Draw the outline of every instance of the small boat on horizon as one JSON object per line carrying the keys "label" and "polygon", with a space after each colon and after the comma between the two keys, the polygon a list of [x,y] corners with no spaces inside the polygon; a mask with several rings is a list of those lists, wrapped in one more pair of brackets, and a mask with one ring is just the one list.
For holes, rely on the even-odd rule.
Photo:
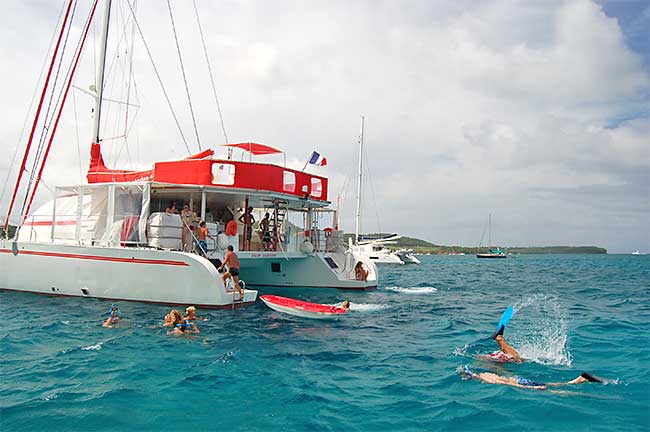
{"label": "small boat on horizon", "polygon": [[488,233],[488,253],[483,253],[479,252],[482,244],[483,239],[485,234],[485,229],[478,248],[477,255],[476,253],[477,258],[507,258],[506,252],[498,247],[491,247],[491,212],[489,215],[487,227]]}

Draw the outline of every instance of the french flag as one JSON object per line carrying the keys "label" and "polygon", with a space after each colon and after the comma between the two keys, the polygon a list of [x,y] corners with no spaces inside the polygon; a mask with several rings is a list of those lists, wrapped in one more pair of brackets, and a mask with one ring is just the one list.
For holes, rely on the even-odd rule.
{"label": "french flag", "polygon": [[322,166],[326,166],[327,164],[327,159],[314,150],[308,162],[310,164]]}

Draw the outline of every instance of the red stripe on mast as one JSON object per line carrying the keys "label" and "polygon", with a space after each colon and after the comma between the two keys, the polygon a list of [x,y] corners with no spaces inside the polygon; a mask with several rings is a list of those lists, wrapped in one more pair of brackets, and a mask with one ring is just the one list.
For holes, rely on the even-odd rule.
{"label": "red stripe on mast", "polygon": [[82,53],[90,26],[93,19],[98,0],[95,0],[88,20],[84,32],[83,38],[75,59],[74,65],[67,83],[63,97],[48,143],[36,180],[34,187],[31,194],[27,208],[24,215],[23,222],[27,219],[31,205],[35,196],[51,147],[51,145],[55,136],[60,118],[64,108],[68,93],[74,77],[78,63]]}
{"label": "red stripe on mast", "polygon": [[15,186],[4,226],[4,231],[7,232],[10,217],[23,173],[25,169],[26,163],[31,146],[43,103],[49,84],[49,82],[60,44],[68,19],[73,0],[69,0],[69,2],[59,35],[48,71],[46,79],[40,99],[39,103],[24,155],[21,166]]}

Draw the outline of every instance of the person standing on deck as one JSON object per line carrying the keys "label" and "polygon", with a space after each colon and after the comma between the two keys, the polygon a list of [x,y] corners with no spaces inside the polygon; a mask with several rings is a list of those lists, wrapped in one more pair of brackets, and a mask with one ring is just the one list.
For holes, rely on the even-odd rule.
{"label": "person standing on deck", "polygon": [[196,222],[196,214],[190,209],[187,203],[183,207],[181,214],[181,218],[183,223],[182,236],[182,250],[185,252],[190,252],[192,249],[192,231],[194,228],[193,224]]}
{"label": "person standing on deck", "polygon": [[250,250],[250,242],[252,238],[253,224],[255,223],[255,219],[252,213],[254,207],[248,207],[245,213],[239,217],[238,221],[244,224],[244,235],[245,233],[244,242],[244,250]]}
{"label": "person standing on deck", "polygon": [[207,227],[206,226],[206,222],[202,220],[199,224],[199,227],[196,233],[198,250],[202,256],[207,258],[207,247],[206,238],[212,238]]}
{"label": "person standing on deck", "polygon": [[270,214],[267,212],[264,217],[260,222],[259,227],[260,225],[260,232],[262,243],[263,241],[264,250],[271,250],[271,244],[270,221]]}
{"label": "person standing on deck", "polygon": [[244,298],[244,293],[239,283],[239,276],[240,262],[236,254],[232,245],[229,245],[226,253],[224,258],[224,262],[219,266],[217,270],[221,272],[227,264],[228,270],[222,276],[222,280],[225,287],[227,279],[232,277],[234,284],[235,288],[240,296],[241,297],[237,300],[241,302]]}

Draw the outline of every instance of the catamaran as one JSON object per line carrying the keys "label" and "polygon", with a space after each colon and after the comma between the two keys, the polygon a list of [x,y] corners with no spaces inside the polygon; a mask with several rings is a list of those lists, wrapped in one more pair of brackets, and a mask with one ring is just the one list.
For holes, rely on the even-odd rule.
{"label": "catamaran", "polygon": [[[218,158],[211,148],[182,159],[154,162],[151,169],[139,171],[109,168],[104,161],[100,131],[111,1],[105,1],[101,48],[95,87],[95,111],[87,183],[53,187],[52,199],[34,211],[30,211],[56,130],[97,5],[95,0],[84,27],[82,38],[74,53],[54,124],[48,124],[49,139],[46,151],[35,159],[40,165],[37,181],[28,187],[16,232],[13,238],[0,238],[0,289],[55,295],[138,301],[175,305],[193,304],[205,308],[237,307],[255,302],[258,291],[246,288],[241,296],[235,291],[231,280],[223,282],[218,270],[230,245],[241,261],[239,275],[247,287],[321,287],[344,289],[368,289],[377,287],[378,273],[373,261],[346,249],[335,211],[329,209],[327,178],[276,164],[253,162],[252,157],[280,153],[278,149],[258,143],[227,143],[228,157]],[[30,135],[4,227],[5,233],[16,197],[21,191],[21,177],[28,159],[32,140]],[[47,86],[54,65],[64,62],[56,44],[40,102],[53,88]],[[198,248],[197,227],[199,220],[205,221],[208,234],[205,247]],[[72,22],[69,16],[74,1],[70,0],[59,34],[59,43]],[[250,160],[233,160],[231,150],[246,152]],[[368,276],[358,281],[354,269],[360,262]],[[35,115],[32,134],[39,122],[40,105]],[[236,228],[227,230],[226,223],[240,220]],[[189,208],[181,214],[175,213],[184,203]],[[253,219],[266,219],[265,224],[253,223]]]}
{"label": "catamaran", "polygon": [[362,256],[371,261],[377,264],[420,264],[420,261],[413,255],[412,251],[402,249],[398,251],[392,251],[387,245],[395,244],[402,237],[396,234],[380,235],[365,235],[360,234],[361,224],[361,210],[363,166],[364,126],[365,119],[362,115],[361,120],[361,128],[359,142],[359,162],[357,188],[356,211],[356,217],[354,243],[349,243],[349,248],[355,255]]}

